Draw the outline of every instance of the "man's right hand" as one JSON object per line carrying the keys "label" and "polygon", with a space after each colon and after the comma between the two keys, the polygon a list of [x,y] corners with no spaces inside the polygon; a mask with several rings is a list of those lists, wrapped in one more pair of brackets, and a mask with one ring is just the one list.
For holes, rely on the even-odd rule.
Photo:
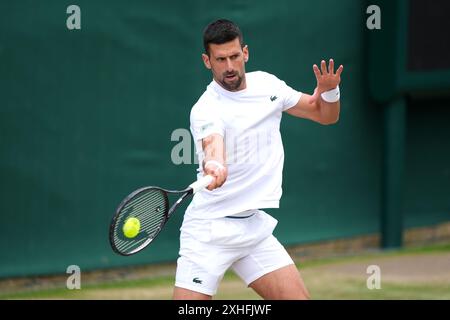
{"label": "man's right hand", "polygon": [[227,168],[219,162],[218,161],[210,160],[205,163],[204,168],[205,175],[210,175],[214,177],[215,178],[207,188],[207,189],[211,191],[212,190],[218,188],[222,186],[226,180],[227,176]]}

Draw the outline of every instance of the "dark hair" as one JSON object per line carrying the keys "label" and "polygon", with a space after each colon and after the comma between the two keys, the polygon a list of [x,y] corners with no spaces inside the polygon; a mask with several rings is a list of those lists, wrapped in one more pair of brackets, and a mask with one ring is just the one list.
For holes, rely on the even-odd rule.
{"label": "dark hair", "polygon": [[242,33],[238,26],[233,22],[229,20],[224,19],[220,19],[210,23],[204,30],[203,35],[203,43],[205,51],[209,56],[209,43],[218,44],[222,44],[233,40],[238,38],[242,48],[244,46]]}

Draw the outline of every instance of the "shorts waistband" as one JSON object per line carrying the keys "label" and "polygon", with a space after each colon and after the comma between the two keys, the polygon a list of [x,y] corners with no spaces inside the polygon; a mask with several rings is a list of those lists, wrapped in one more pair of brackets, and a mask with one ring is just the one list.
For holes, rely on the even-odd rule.
{"label": "shorts waistband", "polygon": [[247,210],[234,215],[229,216],[225,216],[226,218],[237,219],[242,219],[249,218],[256,214],[257,210]]}

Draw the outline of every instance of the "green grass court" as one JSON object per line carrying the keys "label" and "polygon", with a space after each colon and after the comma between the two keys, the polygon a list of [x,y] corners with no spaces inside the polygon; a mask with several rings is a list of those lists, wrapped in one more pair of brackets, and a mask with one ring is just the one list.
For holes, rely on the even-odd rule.
{"label": "green grass court", "polygon": [[[360,255],[309,260],[297,264],[313,299],[450,299],[450,243],[424,247],[387,251],[373,252]],[[170,299],[174,280],[174,266],[164,267],[166,272],[156,271],[156,266],[150,266],[135,275],[133,279],[121,279],[120,274],[115,279],[102,277],[100,272],[91,273],[90,278],[96,275],[97,281],[89,280],[83,281],[83,272],[81,278],[82,288],[78,290],[69,290],[65,288],[65,278],[61,277],[57,280],[45,279],[52,284],[54,288],[41,289],[36,286],[32,289],[19,286],[12,288],[10,279],[10,287],[6,288],[4,279],[0,283],[0,299],[160,299]],[[230,272],[225,275],[218,293],[215,299],[260,299],[252,290],[248,289],[238,277]],[[367,279],[370,275],[366,273],[367,266],[375,264],[381,268],[381,289],[368,289],[366,283]],[[39,282],[38,278],[35,283]]]}

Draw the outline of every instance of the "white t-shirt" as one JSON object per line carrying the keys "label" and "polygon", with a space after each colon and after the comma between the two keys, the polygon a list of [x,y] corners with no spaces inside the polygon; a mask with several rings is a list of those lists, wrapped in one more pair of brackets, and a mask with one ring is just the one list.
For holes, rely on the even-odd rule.
{"label": "white t-shirt", "polygon": [[280,131],[280,123],[283,111],[297,104],[300,98],[301,94],[273,75],[265,72],[258,71],[246,73],[246,89],[235,92],[228,91],[213,80],[208,86],[204,93],[193,107],[190,114],[191,130],[194,140],[199,163],[198,176],[203,176],[202,162],[204,157],[202,146],[202,139],[214,133],[224,136],[226,148],[226,161],[228,169],[227,179],[223,186],[212,191],[204,189],[197,192],[186,211],[185,218],[203,219],[216,218],[238,214],[249,209],[278,208],[282,192],[282,174],[284,158],[284,153]]}

